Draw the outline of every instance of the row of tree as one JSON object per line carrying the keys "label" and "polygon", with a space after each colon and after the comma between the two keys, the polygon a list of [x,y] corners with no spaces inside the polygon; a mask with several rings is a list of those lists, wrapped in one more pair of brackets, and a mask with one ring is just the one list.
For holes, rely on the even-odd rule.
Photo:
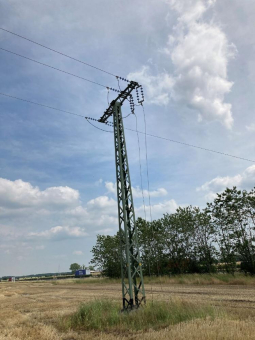
{"label": "row of tree", "polygon": [[[150,222],[138,218],[136,222],[144,275],[165,275],[183,273],[210,273],[219,270],[234,273],[237,268],[237,262],[241,260],[241,269],[247,273],[255,274],[255,189],[239,191],[235,186],[233,189],[226,189],[223,193],[219,194],[212,203],[208,203],[205,209],[190,206],[178,208],[174,214],[166,214],[160,219]],[[110,277],[120,277],[120,265],[119,234],[111,236],[98,235],[96,244],[92,250],[93,257],[91,263],[103,269],[103,274]]]}

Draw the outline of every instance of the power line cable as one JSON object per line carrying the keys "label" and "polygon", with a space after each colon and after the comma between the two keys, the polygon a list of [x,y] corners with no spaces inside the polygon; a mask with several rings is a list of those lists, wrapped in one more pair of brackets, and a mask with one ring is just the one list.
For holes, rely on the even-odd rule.
{"label": "power line cable", "polygon": [[[88,63],[82,61],[76,58],[70,56],[54,49],[46,46],[40,43],[34,41],[30,39],[13,32],[10,31],[0,27],[1,30],[11,34],[28,41],[40,46],[58,54],[59,54],[73,60],[83,64],[90,67],[98,70],[112,76],[117,77],[117,76],[110,72],[104,70],[98,67],[92,65]],[[119,77],[120,79],[128,82],[128,80],[124,78],[120,77]]]}
{"label": "power line cable", "polygon": [[[98,121],[97,119],[90,117],[88,117],[78,114],[68,111],[60,109],[50,106],[38,103],[28,100],[27,100],[13,96],[2,93],[0,93],[0,95],[1,95],[14,99],[20,100],[32,104],[44,107],[58,111],[70,114],[70,115],[74,115],[80,117],[85,118],[87,121],[89,123],[96,128],[102,131],[107,132],[113,132],[111,131],[104,130],[98,127],[97,127],[88,120]],[[109,126],[111,125],[105,124]]]}
{"label": "power line cable", "polygon": [[107,89],[107,100],[108,106],[110,106],[109,97],[109,89]]}
{"label": "power line cable", "polygon": [[86,121],[95,128],[104,132],[114,133],[112,132],[114,131],[105,130],[98,127],[94,125],[94,124],[90,122],[88,117],[85,117]]}
{"label": "power line cable", "polygon": [[[146,133],[146,135],[152,137],[164,140],[170,141],[170,142],[179,144],[195,148],[202,150],[211,152],[226,156],[238,159],[243,160],[250,162],[255,163],[255,160],[253,160],[237,156],[226,153],[225,153],[211,149],[206,148],[183,142],[178,141],[164,137],[163,137],[148,133]],[[136,132],[134,129],[126,128],[124,129],[127,130],[135,132]],[[145,132],[139,131],[138,132],[138,133],[145,134]]]}
{"label": "power line cable", "polygon": [[141,157],[140,142],[139,135],[137,127],[137,117],[135,113],[134,113],[136,120],[136,129],[138,145],[139,159],[140,178],[141,183],[141,187],[143,203],[144,212],[145,220],[146,221],[147,217],[146,219],[146,214],[145,201],[144,196],[143,183],[142,174]]}
{"label": "power line cable", "polygon": [[[0,47],[0,49],[4,51],[31,61],[58,71],[72,76],[86,81],[100,86],[108,89],[108,88],[112,90],[112,89],[105,85],[103,85],[99,83],[93,81],[79,76],[66,71],[60,69],[44,63],[38,61],[22,55],[17,53]],[[115,92],[120,92],[117,90],[115,90]]]}
{"label": "power line cable", "polygon": [[[163,137],[148,133],[146,133],[146,136],[148,136],[159,139],[165,140],[182,145],[191,147],[206,151],[207,151],[234,158],[246,161],[253,163],[255,163],[255,160],[253,160],[237,156],[231,154],[225,153],[211,149],[206,148],[187,143],[178,141],[164,137]],[[63,110],[46,105],[34,102],[24,99],[13,96],[3,93],[0,92],[0,95],[2,95],[10,98],[19,100],[33,104],[40,106],[67,113],[85,118],[85,116],[80,115],[75,113]],[[136,130],[128,128],[125,128],[125,130],[136,132]],[[97,121],[99,120],[90,117],[86,117],[88,119],[95,120],[93,121]],[[107,122],[107,125],[112,126],[112,122]],[[145,132],[139,131],[138,132],[138,133],[143,134],[145,134]]]}
{"label": "power line cable", "polygon": [[50,106],[42,104],[28,100],[21,98],[10,95],[3,93],[0,92],[0,95],[8,97],[14,99],[18,100],[32,104],[44,107],[58,111],[66,113],[77,116],[84,118],[84,116],[79,114],[78,114],[68,111],[60,109]]}
{"label": "power line cable", "polygon": [[[136,120],[136,129],[138,146],[139,156],[139,164],[140,176],[141,186],[143,205],[145,225],[147,222],[146,209],[145,202],[143,186],[142,168],[141,163],[141,155],[140,140],[138,130],[138,122],[136,114],[134,113]],[[151,263],[150,263],[152,255],[152,249],[150,246],[149,249],[147,249],[149,253],[149,259],[148,263],[149,271],[149,276],[151,279]],[[151,290],[152,304],[153,302],[153,297],[152,284],[151,286]]]}
{"label": "power line cable", "polygon": [[[151,249],[153,249],[156,251],[157,248],[155,242],[156,244],[155,232],[153,224],[152,216],[151,199],[150,192],[150,188],[149,173],[148,160],[147,133],[147,126],[145,113],[144,106],[141,104],[142,105],[144,120],[145,134],[144,132],[145,138],[145,142],[146,158],[147,186],[148,190],[150,218],[152,234],[152,242]],[[161,279],[161,276],[159,268],[160,268],[159,263],[159,252],[157,252],[156,255],[156,260],[157,274],[160,280],[160,284],[161,290],[162,292],[163,290]],[[151,256],[152,252],[150,255]]]}
{"label": "power line cable", "polygon": [[146,157],[146,161],[147,179],[147,183],[149,199],[150,216],[151,224],[152,222],[152,214],[151,205],[150,188],[149,174],[148,159],[148,155],[147,138],[147,126],[145,113],[144,106],[142,105],[144,120],[145,134],[144,132],[145,138],[145,145]]}

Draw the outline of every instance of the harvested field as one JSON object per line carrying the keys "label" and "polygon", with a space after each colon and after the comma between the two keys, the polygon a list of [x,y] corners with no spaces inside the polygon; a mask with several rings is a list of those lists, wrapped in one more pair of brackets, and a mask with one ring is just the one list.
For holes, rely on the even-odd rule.
{"label": "harvested field", "polygon": [[211,285],[160,283],[162,284],[146,284],[147,300],[162,301],[172,299],[180,299],[200,305],[209,304],[223,312],[214,319],[208,318],[191,320],[173,325],[163,329],[134,332],[107,332],[76,330],[64,331],[59,328],[59,320],[64,316],[76,311],[80,303],[98,299],[121,300],[121,286],[117,283],[107,284],[107,280],[90,283],[78,284],[72,281],[65,280],[58,284],[52,282],[32,282],[0,283],[0,302],[1,306],[0,317],[0,339],[23,340],[37,339],[48,340],[68,340],[95,339],[95,338],[108,340],[115,339],[173,339],[177,340],[186,339],[203,339],[207,340],[216,339],[255,339],[255,285],[219,285],[215,284]]}

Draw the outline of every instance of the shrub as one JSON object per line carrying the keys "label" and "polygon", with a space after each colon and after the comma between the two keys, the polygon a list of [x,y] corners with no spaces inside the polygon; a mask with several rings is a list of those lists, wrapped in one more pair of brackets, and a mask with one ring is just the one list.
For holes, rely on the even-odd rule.
{"label": "shrub", "polygon": [[130,312],[121,312],[119,303],[111,300],[97,300],[86,304],[82,304],[74,314],[64,317],[61,322],[62,328],[67,329],[97,330],[102,331],[110,330],[115,331],[133,331],[153,329],[158,329],[163,327],[197,318],[215,317],[217,312],[213,307],[203,305],[199,306],[193,303],[181,300],[172,300],[165,302],[150,302],[146,305]]}

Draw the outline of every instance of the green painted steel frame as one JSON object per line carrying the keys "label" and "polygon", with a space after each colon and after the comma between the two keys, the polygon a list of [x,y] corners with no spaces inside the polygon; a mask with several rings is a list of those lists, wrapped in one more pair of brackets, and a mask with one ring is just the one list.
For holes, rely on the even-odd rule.
{"label": "green painted steel frame", "polygon": [[140,256],[135,218],[131,184],[129,170],[123,122],[121,108],[121,103],[115,102],[113,106],[114,139],[115,150],[116,172],[117,191],[119,224],[120,246],[121,267],[122,285],[123,310],[138,308],[141,304],[146,303],[143,277]]}

